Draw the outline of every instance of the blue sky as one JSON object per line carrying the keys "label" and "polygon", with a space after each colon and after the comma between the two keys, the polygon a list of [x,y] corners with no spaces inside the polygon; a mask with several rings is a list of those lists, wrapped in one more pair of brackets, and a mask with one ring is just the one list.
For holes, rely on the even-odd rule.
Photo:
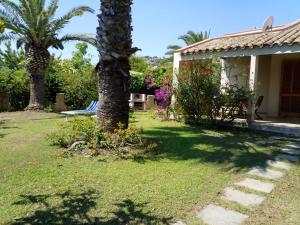
{"label": "blue sky", "polygon": [[[170,44],[175,44],[184,45],[181,41],[177,40],[177,37],[185,33],[189,30],[198,31],[211,30],[211,37],[219,36],[228,33],[241,31],[254,28],[255,27],[260,28],[264,20],[270,15],[274,16],[274,25],[279,25],[291,22],[300,18],[300,0],[199,0],[133,0],[133,36],[134,46],[141,48],[142,50],[138,55],[163,56],[166,51],[166,47]],[[96,0],[78,0],[74,1],[66,0],[60,0],[60,8],[58,12],[59,15],[65,12],[72,7],[80,5],[88,5],[96,10],[96,14],[90,15],[87,14],[80,18],[75,19],[64,31],[69,32],[94,33],[97,25],[97,19],[96,15],[99,11],[100,5],[100,1]],[[66,49],[62,52],[62,56],[66,58],[70,57],[71,53],[74,49],[74,44],[66,45]],[[89,51],[94,57],[94,61],[97,61],[97,51],[90,46]]]}

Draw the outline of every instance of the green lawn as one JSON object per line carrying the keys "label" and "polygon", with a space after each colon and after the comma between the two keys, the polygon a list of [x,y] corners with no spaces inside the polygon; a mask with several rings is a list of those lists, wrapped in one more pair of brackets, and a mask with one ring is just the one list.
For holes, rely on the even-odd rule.
{"label": "green lawn", "polygon": [[[49,145],[46,139],[47,134],[56,129],[58,124],[66,119],[55,114],[19,112],[21,113],[0,113],[0,120],[8,119],[0,125],[0,224],[156,224],[164,224],[168,221],[179,219],[194,224],[198,224],[194,218],[194,214],[196,210],[212,202],[227,205],[218,200],[218,196],[223,189],[239,179],[245,177],[245,173],[253,166],[258,165],[265,166],[265,161],[274,157],[283,143],[278,143],[270,147],[261,141],[267,140],[268,136],[256,133],[236,131],[232,132],[219,132],[192,128],[176,122],[163,122],[153,119],[146,114],[137,114],[135,124],[143,127],[144,135],[154,139],[159,143],[158,156],[143,159],[106,161],[84,157],[62,158],[56,158],[56,148]],[[243,212],[247,212],[250,217],[251,224],[274,224],[281,225],[283,220],[287,224],[296,225],[300,220],[300,165],[294,165],[292,170],[284,179],[277,183],[277,188],[260,207],[251,210],[239,209]]]}

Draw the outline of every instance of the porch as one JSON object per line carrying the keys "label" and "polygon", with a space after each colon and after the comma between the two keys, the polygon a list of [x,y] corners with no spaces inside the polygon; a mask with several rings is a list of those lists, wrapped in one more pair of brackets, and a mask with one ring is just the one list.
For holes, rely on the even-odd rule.
{"label": "porch", "polygon": [[[296,118],[291,119],[289,118],[268,118],[264,120],[256,120],[252,122],[250,128],[254,130],[268,132],[289,137],[298,138],[300,138],[300,119]],[[234,123],[235,126],[240,127],[244,127],[242,128],[248,127],[248,124],[246,119],[236,119]]]}
{"label": "porch", "polygon": [[[259,97],[264,98],[258,110],[259,114],[263,119],[274,118],[280,118],[285,117],[285,121],[288,122],[292,121],[300,116],[300,53],[290,53],[288,54],[258,55],[254,56],[234,57],[222,58],[223,69],[222,76],[222,85],[224,86],[229,84],[248,88],[255,93],[253,103],[254,105]],[[256,118],[253,114],[253,120]]]}

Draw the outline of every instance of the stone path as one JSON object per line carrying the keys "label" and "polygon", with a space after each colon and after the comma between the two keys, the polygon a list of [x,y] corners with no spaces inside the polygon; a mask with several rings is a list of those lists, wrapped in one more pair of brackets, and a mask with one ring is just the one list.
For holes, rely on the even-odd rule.
{"label": "stone path", "polygon": [[[291,164],[288,162],[298,162],[300,157],[300,144],[294,143],[295,144],[290,144],[283,148],[281,154],[277,155],[276,160],[269,160],[265,163],[272,168],[255,167],[250,170],[247,174],[252,177],[247,177],[240,181],[234,184],[236,186],[246,188],[247,192],[241,191],[230,187],[226,188],[220,198],[224,201],[233,202],[242,206],[243,207],[254,207],[262,203],[267,196],[263,196],[250,192],[253,191],[261,192],[265,194],[271,193],[276,186],[273,182],[278,180],[284,176],[286,171],[290,170]],[[248,217],[248,215],[212,204],[210,204],[196,213],[196,217],[208,225],[241,225]],[[187,225],[181,221],[179,221],[172,225]]]}
{"label": "stone path", "polygon": [[275,185],[271,183],[262,182],[262,181],[249,178],[245,178],[244,180],[237,183],[234,183],[239,186],[246,187],[246,188],[261,192],[268,193],[269,193],[274,189]]}
{"label": "stone path", "polygon": [[239,204],[246,207],[249,207],[261,204],[264,201],[265,197],[259,196],[260,195],[246,193],[232,188],[225,188],[224,193],[221,197],[221,199],[238,203]]}
{"label": "stone path", "polygon": [[211,204],[202,210],[198,212],[196,216],[204,222],[211,225],[238,225],[245,221],[248,217],[248,216],[238,212],[226,209],[225,208],[214,205]]}
{"label": "stone path", "polygon": [[297,156],[286,154],[280,154],[276,157],[278,157],[278,159],[291,161],[296,162],[300,161],[299,160],[299,157]]}
{"label": "stone path", "polygon": [[255,167],[247,173],[250,175],[257,176],[268,179],[275,179],[273,180],[279,179],[284,176],[284,173],[282,172],[270,169],[261,167]]}
{"label": "stone path", "polygon": [[269,166],[274,167],[279,169],[283,169],[288,170],[290,169],[290,164],[276,160],[268,160],[267,163]]}
{"label": "stone path", "polygon": [[300,155],[300,151],[297,149],[289,148],[286,148],[282,149],[282,151],[283,153],[292,155],[299,156]]}

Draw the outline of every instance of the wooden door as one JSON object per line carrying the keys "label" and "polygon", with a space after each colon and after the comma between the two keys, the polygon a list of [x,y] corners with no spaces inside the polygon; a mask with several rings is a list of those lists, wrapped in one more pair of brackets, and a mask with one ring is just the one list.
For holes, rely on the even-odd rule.
{"label": "wooden door", "polygon": [[296,60],[298,61],[287,61],[283,62],[282,69],[281,89],[280,102],[280,115],[291,116],[300,116],[300,60]]}

